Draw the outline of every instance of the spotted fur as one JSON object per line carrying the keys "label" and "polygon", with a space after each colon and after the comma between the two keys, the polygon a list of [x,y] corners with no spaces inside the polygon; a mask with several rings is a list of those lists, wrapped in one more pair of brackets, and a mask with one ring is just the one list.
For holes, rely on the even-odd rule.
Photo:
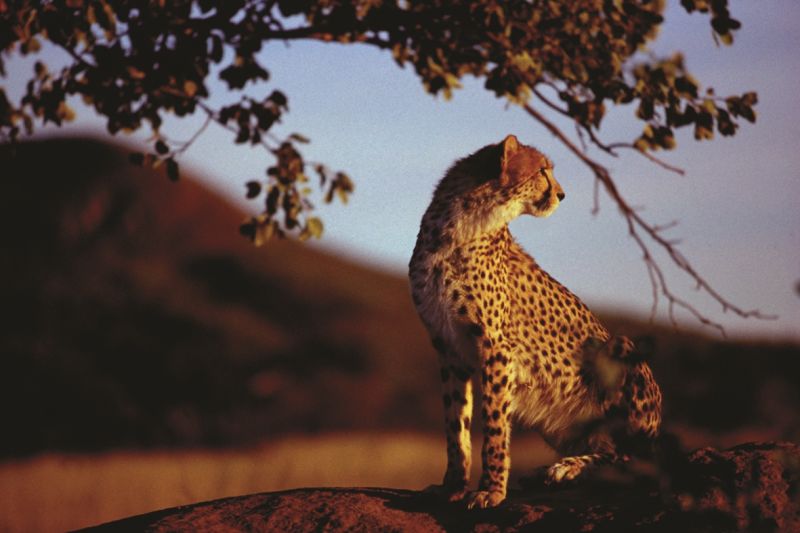
{"label": "spotted fur", "polygon": [[[565,193],[552,175],[552,163],[536,149],[520,144],[514,136],[508,136],[502,143],[488,146],[454,164],[436,188],[432,201],[424,215],[409,268],[413,300],[439,355],[447,438],[447,467],[443,483],[429,488],[453,501],[467,498],[469,507],[492,507],[505,499],[510,465],[509,452],[511,417],[537,429],[565,457],[548,469],[548,480],[555,483],[575,478],[589,465],[616,460],[620,457],[618,443],[612,432],[598,430],[605,419],[620,418],[627,434],[657,435],[660,425],[661,393],[647,364],[636,356],[633,344],[626,337],[612,337],[585,305],[574,295],[544,271],[512,238],[507,224],[523,213],[545,218],[554,212]],[[477,491],[468,493],[471,452],[470,432],[474,378],[484,429],[482,474]]]}

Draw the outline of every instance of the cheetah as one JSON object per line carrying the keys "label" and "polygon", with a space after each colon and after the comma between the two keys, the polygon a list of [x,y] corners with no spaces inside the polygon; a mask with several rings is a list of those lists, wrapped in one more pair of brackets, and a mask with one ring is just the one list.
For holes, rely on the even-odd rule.
{"label": "cheetah", "polygon": [[[537,430],[563,458],[546,470],[546,483],[560,483],[575,478],[592,465],[623,460],[622,435],[656,438],[661,422],[661,393],[650,369],[629,338],[612,335],[577,297],[543,270],[510,235],[508,223],[523,213],[547,218],[566,196],[553,175],[553,165],[547,157],[510,134],[501,143],[489,145],[455,163],[436,187],[431,204],[424,214],[409,267],[412,299],[438,354],[443,392],[448,463],[442,483],[427,488],[451,501],[464,500],[469,508],[495,507],[505,500],[510,466],[510,428],[512,419]],[[482,472],[477,491],[468,491],[471,456],[470,428],[473,411],[473,380],[477,389],[483,426]],[[613,432],[605,422],[614,419],[619,422]]]}

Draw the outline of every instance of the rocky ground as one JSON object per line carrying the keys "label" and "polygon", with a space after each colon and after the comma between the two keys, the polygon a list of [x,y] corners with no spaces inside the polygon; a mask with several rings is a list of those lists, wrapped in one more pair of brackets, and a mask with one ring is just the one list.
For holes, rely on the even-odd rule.
{"label": "rocky ground", "polygon": [[531,478],[522,488],[511,491],[505,503],[495,509],[467,511],[460,503],[445,504],[422,492],[381,488],[302,489],[229,498],[156,512],[98,526],[93,531],[471,531],[478,532],[513,531],[800,531],[798,488],[800,468],[800,447],[790,443],[748,443],[722,451],[705,447],[686,454],[665,450],[658,463],[634,461],[625,466],[598,470],[591,477],[573,485],[552,489]]}

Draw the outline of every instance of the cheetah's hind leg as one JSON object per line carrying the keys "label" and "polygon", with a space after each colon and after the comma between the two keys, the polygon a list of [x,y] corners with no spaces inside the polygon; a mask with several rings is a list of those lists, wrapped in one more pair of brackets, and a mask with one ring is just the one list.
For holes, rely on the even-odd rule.
{"label": "cheetah's hind leg", "polygon": [[607,464],[611,464],[625,459],[624,456],[620,456],[615,453],[606,452],[565,457],[547,468],[545,479],[545,484],[548,485],[560,484],[574,479],[592,467]]}

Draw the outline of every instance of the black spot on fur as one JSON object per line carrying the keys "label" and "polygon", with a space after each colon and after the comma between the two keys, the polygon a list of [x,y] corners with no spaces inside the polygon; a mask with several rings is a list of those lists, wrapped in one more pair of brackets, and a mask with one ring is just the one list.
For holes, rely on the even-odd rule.
{"label": "black spot on fur", "polygon": [[452,367],[452,370],[457,379],[465,383],[469,379],[471,375],[471,371],[463,368],[457,367]]}

